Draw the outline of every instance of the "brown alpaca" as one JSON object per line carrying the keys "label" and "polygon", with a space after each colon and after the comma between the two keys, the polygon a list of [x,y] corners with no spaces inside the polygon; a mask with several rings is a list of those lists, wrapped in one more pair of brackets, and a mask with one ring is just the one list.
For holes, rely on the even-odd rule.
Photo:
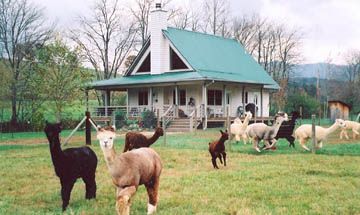
{"label": "brown alpaca", "polygon": [[221,130],[220,129],[221,135],[220,139],[211,143],[209,143],[209,151],[211,155],[212,159],[212,163],[214,168],[219,169],[216,162],[216,158],[219,158],[220,162],[223,163],[222,158],[223,156],[224,162],[224,166],[226,166],[226,158],[225,145],[225,141],[229,139],[229,136],[227,130],[224,132]]}
{"label": "brown alpaca", "polygon": [[136,192],[139,185],[145,185],[149,197],[147,214],[153,214],[156,210],[158,199],[158,192],[160,175],[162,170],[162,163],[158,154],[152,148],[141,148],[117,155],[114,148],[113,142],[116,136],[115,129],[111,127],[106,128],[99,128],[97,134],[97,139],[98,139],[105,158],[106,163],[113,182],[117,189],[116,194],[116,210],[119,215],[126,215],[130,214],[131,198]]}
{"label": "brown alpaca", "polygon": [[133,149],[144,147],[148,147],[158,140],[157,139],[161,136],[163,136],[163,130],[161,127],[157,127],[155,130],[155,132],[152,137],[148,138],[142,134],[137,132],[128,132],[125,137],[125,144],[123,152],[129,151]]}

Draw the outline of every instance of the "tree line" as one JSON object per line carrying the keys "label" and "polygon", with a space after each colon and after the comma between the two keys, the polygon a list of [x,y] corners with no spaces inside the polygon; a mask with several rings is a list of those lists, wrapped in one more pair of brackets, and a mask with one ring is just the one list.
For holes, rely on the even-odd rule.
{"label": "tree line", "polygon": [[[76,16],[77,27],[73,29],[60,29],[53,23],[49,22],[44,13],[44,8],[27,0],[0,0],[0,41],[1,61],[0,70],[2,79],[0,93],[3,101],[11,101],[11,122],[15,124],[20,121],[35,117],[44,101],[51,101],[58,119],[60,120],[64,105],[69,104],[81,97],[83,83],[92,80],[101,80],[115,78],[121,75],[131,63],[137,53],[149,37],[149,16],[154,7],[155,0],[136,0],[127,6],[118,0],[95,0],[89,5],[91,9],[89,14]],[[168,10],[168,20],[170,25],[178,28],[207,33],[236,39],[254,58],[279,84],[281,88],[273,98],[278,109],[284,109],[288,92],[288,85],[294,66],[302,61],[300,50],[304,34],[297,28],[291,28],[283,23],[277,23],[267,18],[256,15],[249,16],[231,15],[230,4],[227,0],[203,0],[189,1],[181,5],[177,5],[171,0],[163,0],[161,5]],[[358,90],[359,80],[359,55],[352,54],[353,59],[349,61],[347,74],[352,87]],[[102,94],[96,94],[99,104],[104,100]],[[84,69],[84,65],[90,66],[92,70]]]}

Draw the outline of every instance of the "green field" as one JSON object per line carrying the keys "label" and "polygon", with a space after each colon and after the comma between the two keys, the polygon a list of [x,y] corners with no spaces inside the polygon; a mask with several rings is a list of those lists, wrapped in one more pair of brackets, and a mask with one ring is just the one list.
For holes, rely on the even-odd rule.
{"label": "green field", "polygon": [[[219,170],[213,169],[207,149],[208,142],[219,137],[218,129],[205,131],[198,131],[193,134],[179,134],[167,135],[167,145],[161,137],[153,147],[161,156],[164,166],[160,184],[160,198],[157,214],[360,214],[360,141],[345,141],[339,142],[335,134],[316,155],[303,151],[296,142],[296,149],[288,148],[286,141],[280,141],[276,151],[255,152],[250,145],[233,144],[230,152],[228,144],[228,167],[220,166]],[[7,137],[0,142],[0,214],[61,214],[60,183],[54,172],[47,143],[42,133],[32,133],[28,140],[26,133],[16,138]],[[102,153],[96,141],[93,139],[93,148],[98,156],[99,162],[96,175],[98,188],[96,200],[88,201],[84,199],[85,192],[83,182],[79,179],[73,190],[69,207],[65,214],[115,214],[115,190],[106,168]],[[146,214],[147,198],[145,188],[141,186],[134,198],[130,214]],[[78,133],[68,147],[80,146],[84,143],[83,134]],[[118,152],[123,148],[123,137],[119,136],[116,146]]]}

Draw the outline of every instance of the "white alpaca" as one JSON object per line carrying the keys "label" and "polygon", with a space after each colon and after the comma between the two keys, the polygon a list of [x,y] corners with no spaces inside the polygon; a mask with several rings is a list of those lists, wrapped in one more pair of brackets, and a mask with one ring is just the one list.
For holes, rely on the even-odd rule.
{"label": "white alpaca", "polygon": [[275,117],[275,121],[273,125],[269,126],[263,123],[256,123],[249,125],[245,131],[245,135],[246,134],[248,138],[252,139],[253,143],[253,146],[256,151],[260,152],[258,145],[261,140],[264,140],[265,146],[266,144],[266,149],[270,148],[276,143],[276,139],[275,138],[280,127],[283,121],[287,121],[288,117],[286,113],[283,115],[278,115]]}
{"label": "white alpaca", "polygon": [[[340,127],[344,127],[346,125],[345,124],[344,120],[340,119],[336,119],[335,123],[331,126],[328,128],[324,128],[320,126],[316,126],[315,128],[316,140],[317,144],[319,144],[319,148],[322,148],[323,141],[327,138],[329,134],[333,133],[335,131]],[[312,125],[310,124],[304,124],[297,128],[294,133],[297,140],[299,140],[300,144],[305,150],[310,151],[310,149],[305,145],[308,140],[312,137]]]}
{"label": "white alpaca", "polygon": [[[248,126],[249,122],[252,117],[252,116],[251,112],[246,112],[245,114],[246,116],[243,123],[241,121],[239,118],[237,118],[233,121],[235,122],[230,125],[231,141],[235,135],[235,139],[237,142],[241,140],[241,137],[244,137],[245,131]],[[243,142],[246,144],[246,141]]]}
{"label": "white alpaca", "polygon": [[342,128],[342,129],[340,133],[340,140],[341,138],[342,140],[344,135],[347,140],[349,139],[347,132],[347,130],[352,130],[353,134],[353,139],[355,140],[357,136],[358,134],[359,136],[360,130],[360,123],[354,121],[350,121],[346,120],[347,121],[344,121],[346,126]]}

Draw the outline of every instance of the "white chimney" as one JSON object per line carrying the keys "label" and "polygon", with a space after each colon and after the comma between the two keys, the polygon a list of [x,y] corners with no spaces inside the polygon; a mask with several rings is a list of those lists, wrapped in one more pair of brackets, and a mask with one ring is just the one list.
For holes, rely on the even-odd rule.
{"label": "white chimney", "polygon": [[150,22],[150,38],[151,46],[150,44],[151,52],[151,74],[160,74],[169,71],[169,44],[163,35],[162,30],[167,30],[167,12],[161,8],[161,3],[156,3],[155,10],[151,11]]}

